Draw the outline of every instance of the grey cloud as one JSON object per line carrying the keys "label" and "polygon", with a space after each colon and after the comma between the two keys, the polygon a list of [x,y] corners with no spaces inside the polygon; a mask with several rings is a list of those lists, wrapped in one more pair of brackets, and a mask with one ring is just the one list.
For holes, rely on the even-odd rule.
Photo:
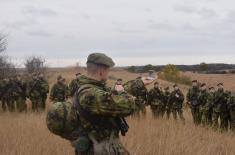
{"label": "grey cloud", "polygon": [[206,8],[203,8],[198,11],[196,12],[203,17],[208,18],[215,17],[216,16],[216,12],[214,10]]}
{"label": "grey cloud", "polygon": [[43,30],[36,30],[28,32],[29,35],[32,36],[46,37],[50,37],[54,35],[53,34]]}
{"label": "grey cloud", "polygon": [[149,27],[150,29],[159,30],[160,29],[171,30],[175,29],[175,26],[172,24],[168,22],[155,22],[150,20],[149,23]]}
{"label": "grey cloud", "polygon": [[196,8],[192,6],[182,5],[175,5],[174,8],[175,11],[178,11],[186,13],[190,13],[190,14],[195,12],[198,10]]}
{"label": "grey cloud", "polygon": [[57,12],[52,9],[48,8],[42,8],[31,6],[27,6],[29,7],[24,7],[22,10],[23,13],[28,15],[37,16],[57,16]]}
{"label": "grey cloud", "polygon": [[31,26],[36,24],[37,22],[33,19],[24,19],[26,20],[22,20],[11,22],[4,22],[4,25],[8,28],[19,30],[21,30],[23,28]]}

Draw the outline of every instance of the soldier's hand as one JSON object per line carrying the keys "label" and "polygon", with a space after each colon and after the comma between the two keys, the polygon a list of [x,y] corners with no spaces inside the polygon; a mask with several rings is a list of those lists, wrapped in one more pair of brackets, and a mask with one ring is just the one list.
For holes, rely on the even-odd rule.
{"label": "soldier's hand", "polygon": [[143,78],[142,79],[142,80],[145,86],[146,86],[154,82],[156,80],[154,79],[150,79],[145,77]]}
{"label": "soldier's hand", "polygon": [[124,92],[124,87],[121,85],[116,85],[115,88],[116,91],[119,92]]}

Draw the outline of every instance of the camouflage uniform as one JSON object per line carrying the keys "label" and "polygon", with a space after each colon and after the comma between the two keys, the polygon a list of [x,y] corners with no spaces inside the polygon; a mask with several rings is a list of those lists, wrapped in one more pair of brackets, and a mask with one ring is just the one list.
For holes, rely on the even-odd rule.
{"label": "camouflage uniform", "polygon": [[8,81],[7,79],[2,79],[4,80],[0,80],[0,100],[2,104],[2,107],[3,111],[6,111],[7,107],[6,92],[5,93],[6,89],[6,88]]}
{"label": "camouflage uniform", "polygon": [[8,107],[9,111],[13,112],[14,110],[15,112],[15,102],[18,109],[18,110],[22,110],[18,108],[22,107],[23,101],[23,92],[24,94],[21,81],[19,81],[19,80],[15,78],[11,78],[8,83],[6,87],[6,95],[8,102]]}
{"label": "camouflage uniform", "polygon": [[203,126],[208,125],[209,123],[209,118],[211,103],[209,101],[209,92],[208,94],[207,90],[202,90],[199,95],[198,100],[200,104],[199,107],[199,109],[201,117],[201,122]]}
{"label": "camouflage uniform", "polygon": [[207,123],[211,126],[213,122],[212,122],[213,108],[214,103],[215,99],[215,92],[209,92],[208,101],[208,107],[207,105],[208,112]]}
{"label": "camouflage uniform", "polygon": [[169,101],[170,96],[171,92],[169,91],[169,87],[165,88],[165,90],[163,96],[163,101],[166,106],[166,108],[165,112],[167,116],[167,119],[171,118],[170,117],[171,112],[172,110],[172,106]]}
{"label": "camouflage uniform", "polygon": [[50,98],[54,103],[57,102],[63,102],[68,98],[69,94],[69,89],[67,85],[61,82],[57,82],[57,83],[53,85],[52,90],[51,88]]}
{"label": "camouflage uniform", "polygon": [[189,90],[187,94],[187,101],[189,102],[190,106],[193,119],[193,121],[195,125],[199,125],[201,122],[201,118],[199,110],[199,105],[198,98],[200,91],[198,86],[194,86],[190,89]]}
{"label": "camouflage uniform", "polygon": [[159,87],[156,87],[152,89],[149,92],[149,101],[150,107],[152,111],[152,113],[155,119],[156,118],[163,117],[165,112],[165,105],[163,101],[164,94],[163,93],[160,89]]}
{"label": "camouflage uniform", "polygon": [[125,91],[126,91],[130,94],[136,97],[136,98],[135,102],[137,106],[136,110],[133,115],[135,117],[140,118],[140,114],[141,112],[143,116],[146,116],[146,107],[148,95],[148,93],[147,89],[144,84],[142,80],[140,79],[142,78],[137,78],[137,79],[129,81],[123,85],[125,89]]}
{"label": "camouflage uniform", "polygon": [[172,109],[173,116],[176,121],[177,119],[177,113],[179,117],[184,123],[185,119],[183,115],[183,108],[184,96],[181,90],[179,89],[176,90],[172,91],[169,98],[169,101],[172,107],[171,109]]}
{"label": "camouflage uniform", "polygon": [[43,109],[43,99],[41,91],[41,83],[39,79],[35,77],[33,79],[29,81],[27,88],[27,94],[32,103],[32,110],[35,111],[42,111]]}
{"label": "camouflage uniform", "polygon": [[44,111],[46,107],[46,103],[47,95],[49,92],[49,85],[47,81],[42,77],[40,78],[39,79],[40,92],[42,99],[42,108]]}
{"label": "camouflage uniform", "polygon": [[70,96],[74,96],[74,95],[79,88],[80,87],[79,80],[79,76],[82,74],[78,73],[76,75],[76,79],[73,79],[69,85]]}
{"label": "camouflage uniform", "polygon": [[220,128],[223,130],[227,130],[228,128],[228,123],[229,115],[227,101],[228,103],[228,96],[224,91],[223,89],[218,89],[215,93],[215,101],[213,107],[213,114],[212,118],[213,116],[213,125],[214,129],[217,129],[219,126],[218,121],[220,117],[220,123],[221,121]]}
{"label": "camouflage uniform", "polygon": [[230,120],[229,118],[230,122],[230,127],[233,133],[234,131],[235,133],[235,96],[233,96],[231,95],[229,100],[228,103],[229,110],[229,114],[230,118],[229,116]]}

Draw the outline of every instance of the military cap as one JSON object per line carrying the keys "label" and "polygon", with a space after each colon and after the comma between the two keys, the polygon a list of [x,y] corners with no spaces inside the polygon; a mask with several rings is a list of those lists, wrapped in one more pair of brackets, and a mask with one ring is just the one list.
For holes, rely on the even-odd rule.
{"label": "military cap", "polygon": [[217,86],[223,86],[223,83],[218,83]]}
{"label": "military cap", "polygon": [[75,74],[76,76],[81,75],[81,73],[79,72]]}
{"label": "military cap", "polygon": [[63,79],[61,75],[60,74],[57,78],[58,81]]}
{"label": "military cap", "polygon": [[206,86],[206,83],[202,83],[201,86],[201,87]]}
{"label": "military cap", "polygon": [[107,67],[113,67],[115,64],[112,59],[103,53],[93,53],[89,55],[87,61],[87,63],[91,63],[99,65],[103,65]]}
{"label": "military cap", "polygon": [[192,83],[197,82],[199,81],[196,80],[192,80]]}
{"label": "military cap", "polygon": [[178,86],[179,85],[175,84],[173,86],[174,88]]}
{"label": "military cap", "polygon": [[209,90],[214,89],[214,87],[210,87]]}
{"label": "military cap", "polygon": [[118,79],[116,80],[118,81],[124,81],[120,78]]}

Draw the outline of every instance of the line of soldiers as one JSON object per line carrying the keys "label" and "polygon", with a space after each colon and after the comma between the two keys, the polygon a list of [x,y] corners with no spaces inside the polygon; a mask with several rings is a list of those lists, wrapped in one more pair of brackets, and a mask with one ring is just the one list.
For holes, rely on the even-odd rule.
{"label": "line of soldiers", "polygon": [[163,117],[166,113],[168,120],[170,117],[170,115],[172,112],[174,119],[178,120],[178,116],[184,123],[185,119],[183,115],[183,108],[184,96],[182,92],[179,88],[177,84],[173,84],[173,90],[171,93],[169,87],[165,87],[164,92],[160,87],[158,82],[154,82],[154,86],[149,92],[145,86],[147,85],[142,81],[145,81],[140,77],[138,77],[137,79],[129,81],[126,83],[122,84],[122,79],[118,79],[114,86],[113,90],[114,90],[118,87],[123,86],[125,90],[126,91],[132,95],[136,97],[135,102],[137,106],[137,108],[134,114],[132,115],[140,119],[141,113],[145,118],[146,114],[146,106],[150,106],[154,118],[156,118]]}
{"label": "line of soldiers", "polygon": [[45,110],[45,105],[47,97],[47,95],[49,91],[49,86],[42,73],[33,73],[30,79],[27,75],[17,75],[12,77],[8,79],[4,79],[0,80],[0,98],[2,103],[2,107],[3,111],[7,110],[11,112],[17,111],[22,112],[27,111],[27,107],[26,100],[27,98],[31,100],[32,104],[32,110],[35,111],[41,111]]}
{"label": "line of soldiers", "polygon": [[230,129],[235,132],[235,96],[229,91],[224,90],[223,83],[218,83],[217,86],[217,90],[213,87],[209,87],[207,90],[207,86],[205,82],[201,84],[196,80],[192,80],[192,88],[188,91],[187,95],[187,99],[189,106],[190,106],[193,119],[195,125],[211,126],[215,129],[221,129],[222,131]]}

